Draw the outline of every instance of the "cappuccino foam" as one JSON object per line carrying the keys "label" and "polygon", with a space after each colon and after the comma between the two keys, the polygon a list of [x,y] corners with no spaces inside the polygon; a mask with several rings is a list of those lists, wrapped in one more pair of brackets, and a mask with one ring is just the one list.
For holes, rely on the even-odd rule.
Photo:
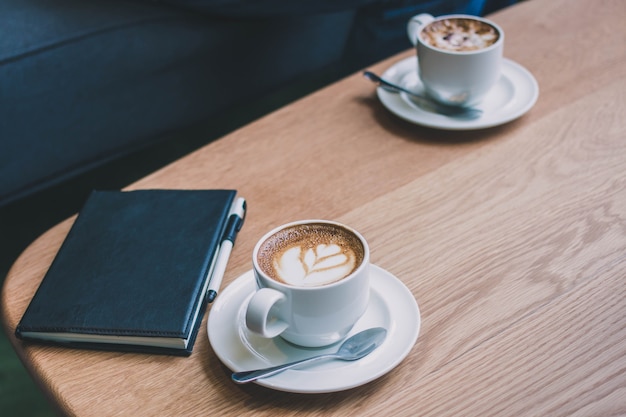
{"label": "cappuccino foam", "polygon": [[338,281],[348,276],[360,266],[364,257],[364,248],[358,237],[348,230],[338,225],[319,223],[312,223],[292,226],[278,231],[268,238],[260,245],[257,257],[258,264],[263,271],[275,280],[289,285],[310,287],[328,284]]}
{"label": "cappuccino foam", "polygon": [[421,33],[422,40],[429,45],[444,50],[460,52],[465,52],[483,49],[493,45],[499,38],[499,34],[496,28],[489,24],[478,20],[463,18],[450,18],[432,22],[423,29]]}

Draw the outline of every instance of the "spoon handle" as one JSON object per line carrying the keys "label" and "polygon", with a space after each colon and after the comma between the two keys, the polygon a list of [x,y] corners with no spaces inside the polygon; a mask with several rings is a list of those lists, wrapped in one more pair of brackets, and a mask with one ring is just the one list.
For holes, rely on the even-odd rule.
{"label": "spoon handle", "polygon": [[438,103],[420,94],[398,85],[392,83],[382,78],[370,71],[363,71],[364,76],[384,89],[393,92],[398,93],[402,92],[408,95],[411,101],[426,111],[430,111],[444,115],[467,120],[475,119],[481,116],[482,110],[473,107],[455,106]]}
{"label": "spoon handle", "polygon": [[236,372],[232,374],[232,380],[238,384],[242,384],[255,381],[255,380],[277,374],[285,370],[293,368],[297,366],[313,362],[324,359],[337,358],[337,354],[324,354],[280,365],[257,370]]}

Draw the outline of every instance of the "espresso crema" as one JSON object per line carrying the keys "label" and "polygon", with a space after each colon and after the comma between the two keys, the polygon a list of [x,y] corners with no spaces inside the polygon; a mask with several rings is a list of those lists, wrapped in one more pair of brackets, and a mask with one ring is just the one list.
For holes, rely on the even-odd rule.
{"label": "espresso crema", "polygon": [[497,29],[489,24],[479,20],[464,18],[449,18],[435,21],[429,24],[422,30],[420,35],[423,42],[433,47],[444,50],[460,52],[465,52],[478,50],[486,48],[496,43],[499,38],[499,34]]}
{"label": "espresso crema", "polygon": [[269,237],[260,245],[257,255],[257,261],[260,268],[267,274],[275,280],[290,285],[304,287],[320,286],[338,281],[348,276],[360,266],[364,257],[364,249],[360,239],[350,231],[338,225],[319,223],[296,225],[280,230]]}

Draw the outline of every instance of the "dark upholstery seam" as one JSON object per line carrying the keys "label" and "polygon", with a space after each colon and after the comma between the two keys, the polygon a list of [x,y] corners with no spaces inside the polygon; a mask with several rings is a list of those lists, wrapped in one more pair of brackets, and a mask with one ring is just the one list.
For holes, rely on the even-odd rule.
{"label": "dark upholstery seam", "polygon": [[93,31],[79,35],[75,35],[70,38],[59,41],[46,45],[38,46],[28,51],[9,57],[0,60],[0,65],[17,61],[27,57],[39,54],[46,51],[61,47],[95,36],[118,30],[132,27],[138,25],[144,25],[167,21],[173,21],[171,17],[157,17],[159,18],[154,18],[132,21],[106,27]]}

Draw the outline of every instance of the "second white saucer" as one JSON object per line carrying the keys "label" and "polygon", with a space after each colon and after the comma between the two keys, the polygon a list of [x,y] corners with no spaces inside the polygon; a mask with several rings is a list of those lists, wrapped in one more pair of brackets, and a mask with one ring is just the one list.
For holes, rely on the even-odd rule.
{"label": "second white saucer", "polygon": [[[487,128],[507,123],[525,114],[536,102],[539,92],[538,84],[532,74],[522,66],[508,59],[503,59],[501,78],[477,107],[483,111],[482,117],[472,120],[457,119],[426,111],[411,102],[404,93],[400,94],[389,92],[380,87],[377,88],[377,95],[384,106],[398,117],[413,123],[428,127],[447,130],[471,130]],[[415,92],[423,92],[423,86],[417,74],[418,59],[414,55],[397,62],[384,72],[382,77],[392,83],[401,85]]]}
{"label": "second white saucer", "polygon": [[[378,378],[393,369],[407,356],[417,340],[421,323],[419,309],[413,295],[399,279],[379,267],[371,265],[371,290],[370,303],[366,312],[357,323],[349,335],[371,327],[385,327],[388,332],[385,342],[375,351],[363,359],[354,362],[330,361],[306,368],[289,370],[277,375],[256,381],[259,385],[282,391],[301,393],[321,393],[339,391],[359,386]],[[230,284],[219,296],[211,308],[207,327],[209,340],[216,355],[231,371],[241,371],[262,368],[336,350],[338,345],[320,349],[304,348],[285,342],[282,338],[265,339],[250,332],[245,326],[244,315],[247,302],[256,289],[253,271],[248,271]]]}

